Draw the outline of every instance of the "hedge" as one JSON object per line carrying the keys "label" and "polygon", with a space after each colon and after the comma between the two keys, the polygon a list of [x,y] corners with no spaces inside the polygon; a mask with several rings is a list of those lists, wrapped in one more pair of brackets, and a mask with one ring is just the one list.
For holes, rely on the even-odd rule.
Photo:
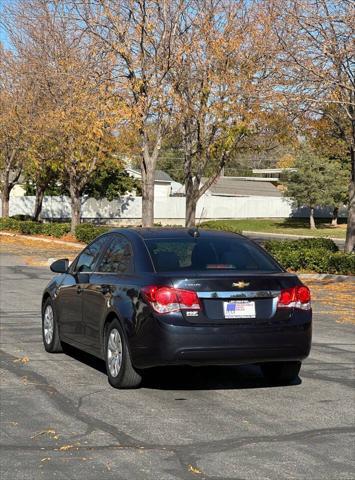
{"label": "hedge", "polygon": [[208,229],[220,230],[225,231],[229,231],[235,233],[242,233],[242,230],[234,227],[228,220],[222,220],[220,221],[207,221],[200,223],[200,227]]}
{"label": "hedge", "polygon": [[265,242],[264,247],[269,253],[273,255],[276,259],[285,269],[289,269],[295,271],[311,271],[321,273],[344,274],[344,275],[355,274],[355,255],[339,252],[337,246],[332,240],[323,238],[314,238],[310,239],[302,239],[291,241],[287,240],[283,241],[269,241]]}
{"label": "hedge", "polygon": [[272,240],[265,242],[265,248],[269,250],[277,249],[278,250],[288,250],[295,251],[293,250],[312,249],[324,249],[333,252],[337,252],[338,248],[334,241],[328,238],[303,238],[305,239],[289,240],[285,240],[281,241],[277,240]]}
{"label": "hedge", "polygon": [[[331,239],[321,238],[307,238],[309,239],[289,240],[280,241],[274,240],[265,242],[264,247],[286,269],[297,271],[311,271],[319,273],[344,274],[344,275],[355,274],[355,255],[339,252],[337,246]],[[0,230],[8,230],[17,232],[23,234],[42,234],[55,237],[61,237],[70,231],[70,223],[46,223],[36,222],[29,220],[22,220],[12,217],[0,218]],[[89,243],[98,236],[110,230],[113,227],[107,226],[99,226],[87,223],[76,226],[75,235],[78,240],[84,243]],[[222,230],[237,231],[230,228],[228,221],[221,222],[217,225],[212,222],[205,222],[200,226]]]}
{"label": "hedge", "polygon": [[79,225],[78,225],[75,230],[75,235],[77,239],[78,240],[85,243],[89,243],[93,240],[98,236],[112,229],[112,227],[106,226],[99,226],[88,223],[84,223]]}
{"label": "hedge", "polygon": [[29,220],[22,220],[17,218],[11,217],[5,217],[0,219],[0,230],[8,230],[17,232],[23,234],[27,235],[36,234],[41,234],[55,237],[59,238],[66,234],[70,232],[70,223],[45,223],[37,222]]}

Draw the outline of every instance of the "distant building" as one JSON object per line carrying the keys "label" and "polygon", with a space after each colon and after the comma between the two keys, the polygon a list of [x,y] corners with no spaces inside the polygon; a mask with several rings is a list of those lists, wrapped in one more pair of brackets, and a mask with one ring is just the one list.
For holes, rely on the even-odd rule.
{"label": "distant building", "polygon": [[256,178],[260,181],[267,181],[271,182],[275,184],[279,184],[281,182],[282,178],[285,174],[285,173],[290,172],[296,171],[298,169],[292,168],[267,168],[263,169],[252,169],[253,177],[251,178],[256,179]]}
{"label": "distant building", "polygon": [[[247,197],[254,196],[277,197],[281,197],[282,195],[280,191],[276,188],[272,182],[265,179],[250,177],[238,177],[220,176],[205,194],[209,195],[231,197]],[[203,183],[207,180],[203,177],[202,182]]]}
{"label": "distant building", "polygon": [[[156,197],[168,197],[173,195],[183,187],[181,183],[175,181],[165,172],[161,170],[155,170],[154,181],[154,193]],[[142,179],[140,170],[128,167],[124,169],[129,175],[137,179]]]}

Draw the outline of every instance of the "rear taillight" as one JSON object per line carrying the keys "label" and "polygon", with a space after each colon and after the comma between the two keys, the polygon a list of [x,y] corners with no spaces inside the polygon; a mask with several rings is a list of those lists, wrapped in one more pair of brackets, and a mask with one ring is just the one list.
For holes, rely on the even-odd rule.
{"label": "rear taillight", "polygon": [[142,288],[142,293],[144,297],[150,304],[157,313],[165,313],[177,311],[182,309],[197,310],[201,308],[200,302],[196,292],[194,291],[185,290],[161,286],[149,286]]}
{"label": "rear taillight", "polygon": [[305,286],[298,286],[290,288],[281,290],[281,292],[278,298],[278,308],[297,308],[307,310],[311,308],[311,296],[309,288]]}

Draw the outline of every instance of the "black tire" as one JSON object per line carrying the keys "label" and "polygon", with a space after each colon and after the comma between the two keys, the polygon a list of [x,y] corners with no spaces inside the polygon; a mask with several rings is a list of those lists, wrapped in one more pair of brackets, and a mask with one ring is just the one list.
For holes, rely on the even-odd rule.
{"label": "black tire", "polygon": [[293,362],[277,362],[265,363],[260,365],[262,372],[265,378],[270,382],[274,384],[288,384],[296,380],[298,376],[301,366],[301,362],[295,361]]}
{"label": "black tire", "polygon": [[[63,351],[59,335],[59,331],[58,326],[56,314],[51,298],[47,298],[43,305],[42,312],[42,337],[45,350],[50,353],[58,353]],[[52,326],[53,326],[51,335],[48,334],[48,321],[45,316],[48,315],[51,309],[52,315]]]}
{"label": "black tire", "polygon": [[[115,388],[125,389],[132,388],[136,388],[141,384],[142,378],[140,374],[133,367],[125,335],[118,319],[114,319],[107,327],[105,331],[105,361],[109,384]],[[117,331],[119,335],[121,344],[121,359],[119,368],[117,374],[113,374],[114,367],[110,366],[110,358],[112,358],[109,346],[110,336],[115,337]]]}

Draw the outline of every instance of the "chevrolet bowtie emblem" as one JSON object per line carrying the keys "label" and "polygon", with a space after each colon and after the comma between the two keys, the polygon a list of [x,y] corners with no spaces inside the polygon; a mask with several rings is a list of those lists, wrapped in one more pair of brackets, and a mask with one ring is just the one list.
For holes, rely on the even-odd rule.
{"label": "chevrolet bowtie emblem", "polygon": [[240,282],[234,283],[232,285],[233,287],[242,288],[248,287],[250,284],[250,283],[242,281],[238,281]]}

